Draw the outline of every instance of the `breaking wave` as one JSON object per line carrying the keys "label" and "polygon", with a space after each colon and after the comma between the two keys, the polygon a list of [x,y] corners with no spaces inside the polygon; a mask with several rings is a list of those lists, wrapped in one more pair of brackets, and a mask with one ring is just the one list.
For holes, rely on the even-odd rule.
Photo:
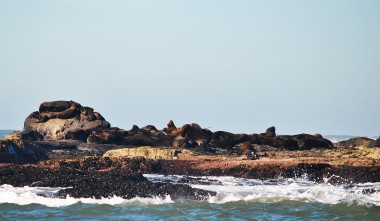
{"label": "breaking wave", "polygon": [[[195,188],[218,192],[216,196],[210,196],[208,202],[214,204],[223,204],[233,202],[244,202],[271,203],[285,201],[291,201],[309,203],[317,203],[334,205],[339,204],[354,204],[370,206],[380,206],[380,183],[345,184],[341,185],[334,185],[327,183],[316,183],[308,180],[307,177],[301,178],[287,178],[271,180],[261,180],[230,177],[203,176],[199,177],[195,176],[169,176],[150,174],[143,175],[153,182],[162,182],[187,184]],[[72,205],[77,203],[90,204],[103,204],[115,206],[132,205],[139,206],[174,203],[170,196],[150,198],[141,198],[125,199],[116,196],[111,198],[93,199],[95,198],[75,198],[71,197],[61,198],[56,197],[57,193],[61,188],[37,187],[14,187],[10,185],[2,185],[0,188],[0,204],[7,203],[22,205],[37,204],[44,205],[48,207],[59,207]]]}

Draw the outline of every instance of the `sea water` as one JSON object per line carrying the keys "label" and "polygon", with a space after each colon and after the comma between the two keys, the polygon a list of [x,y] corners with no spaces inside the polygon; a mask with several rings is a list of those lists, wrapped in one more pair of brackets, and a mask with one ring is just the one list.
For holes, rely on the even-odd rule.
{"label": "sea water", "polygon": [[[116,196],[111,198],[96,199],[90,198],[56,197],[57,192],[62,188],[36,187],[14,187],[10,185],[0,185],[0,220],[135,220],[279,220],[283,221],[288,220],[380,220],[380,183],[367,183],[336,185],[329,184],[328,179],[321,183],[312,182],[306,177],[284,178],[269,180],[246,179],[233,177],[199,176],[186,176],[174,175],[168,176],[157,174],[144,174],[151,182],[165,182],[177,184],[187,184],[193,187],[217,192],[217,196],[210,196],[206,201],[173,201],[169,195],[144,198],[124,199]],[[8,131],[2,134],[12,132]]]}
{"label": "sea water", "polygon": [[0,130],[0,139],[4,138],[5,136],[13,132],[15,130]]}

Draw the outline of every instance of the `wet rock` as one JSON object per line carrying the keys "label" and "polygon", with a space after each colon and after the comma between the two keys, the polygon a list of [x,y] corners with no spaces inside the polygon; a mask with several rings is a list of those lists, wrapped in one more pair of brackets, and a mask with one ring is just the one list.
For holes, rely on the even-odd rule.
{"label": "wet rock", "polygon": [[[190,186],[181,184],[153,183],[149,181],[139,173],[131,173],[121,168],[100,171],[88,170],[82,170],[86,167],[81,162],[62,162],[53,169],[46,167],[24,167],[13,165],[0,167],[0,185],[9,184],[18,187],[25,186],[48,187],[70,187],[59,191],[56,197],[67,197],[67,195],[77,198],[108,198],[118,196],[127,199],[138,197],[154,197],[156,196],[164,198],[168,195],[174,200],[204,200],[211,196],[216,195],[216,192],[207,191],[191,188]],[[112,164],[112,160],[104,163]],[[88,161],[91,162],[97,164],[97,161]]]}
{"label": "wet rock", "polygon": [[12,139],[6,138],[8,139],[4,139],[0,140],[0,163],[14,163],[19,164],[36,163],[41,160],[46,159],[47,159],[47,157],[42,149],[36,146],[29,142],[18,139]]}

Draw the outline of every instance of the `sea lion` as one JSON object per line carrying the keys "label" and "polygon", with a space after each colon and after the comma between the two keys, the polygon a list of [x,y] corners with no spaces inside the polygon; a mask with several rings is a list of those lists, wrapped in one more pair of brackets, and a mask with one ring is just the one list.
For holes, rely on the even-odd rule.
{"label": "sea lion", "polygon": [[49,112],[58,112],[63,111],[67,109],[72,105],[71,102],[72,101],[54,101],[50,102],[45,102],[41,103],[40,108],[39,106],[39,111],[40,113]]}
{"label": "sea lion", "polygon": [[168,133],[172,133],[172,131],[177,130],[177,128],[172,120],[171,119],[167,125],[167,128],[165,128],[166,130],[164,131]]}
{"label": "sea lion", "polygon": [[275,137],[276,135],[276,131],[275,133],[276,128],[273,126],[271,128],[270,126],[267,130],[266,129],[265,136],[270,137]]}
{"label": "sea lion", "polygon": [[80,104],[76,103],[77,102],[69,101],[71,102],[71,106],[68,108],[62,111],[54,112],[42,112],[40,111],[41,118],[43,119],[46,117],[49,119],[57,118],[62,119],[67,119],[75,117],[78,113],[78,109],[81,107]]}
{"label": "sea lion", "polygon": [[247,159],[251,160],[255,160],[259,159],[259,158],[254,149],[251,143],[249,142],[244,142],[242,145],[242,150],[243,156],[244,154],[247,158]]}

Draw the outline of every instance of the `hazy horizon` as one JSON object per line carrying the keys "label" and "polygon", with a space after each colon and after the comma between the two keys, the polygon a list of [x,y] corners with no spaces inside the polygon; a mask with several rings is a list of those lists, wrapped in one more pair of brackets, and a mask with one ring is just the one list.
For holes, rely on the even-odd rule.
{"label": "hazy horizon", "polygon": [[140,127],[150,124],[162,129],[170,119],[178,126],[188,123],[196,123],[213,131],[223,130],[238,133],[261,133],[271,126],[275,126],[278,134],[319,133],[326,135],[378,136],[380,132],[380,103],[376,102],[380,92],[380,1],[324,0],[314,2],[297,0],[291,1],[242,1],[209,0],[179,1],[171,0],[155,1],[151,0],[141,1],[59,0],[55,1],[41,0],[0,1],[0,70],[1,76],[0,97],[2,103],[0,111],[0,129],[22,129],[25,118],[45,101],[62,100],[73,100],[83,105],[92,107],[101,114],[114,126],[129,130],[134,123]]}

